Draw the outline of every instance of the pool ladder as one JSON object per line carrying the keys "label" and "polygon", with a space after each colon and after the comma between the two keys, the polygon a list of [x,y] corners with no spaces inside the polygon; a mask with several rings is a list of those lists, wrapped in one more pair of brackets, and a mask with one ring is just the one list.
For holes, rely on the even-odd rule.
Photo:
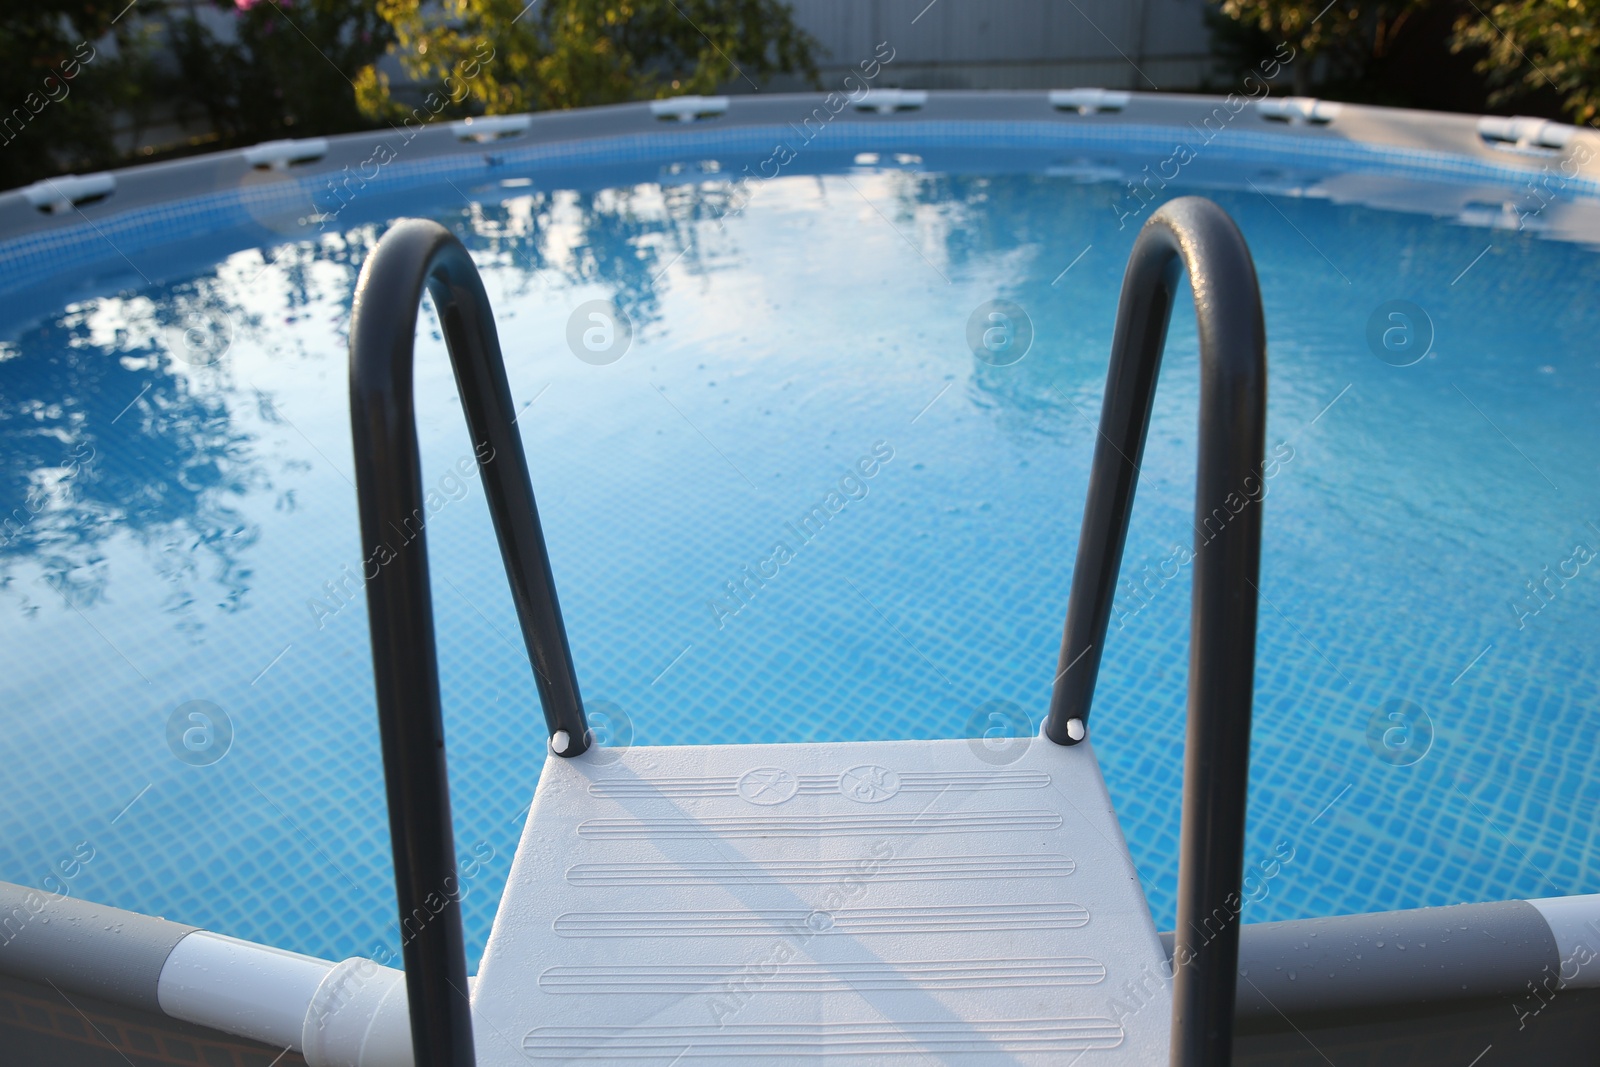
{"label": "pool ladder", "polygon": [[[1169,202],[1151,216],[1136,238],[1124,279],[1059,663],[1044,735],[1059,745],[1075,745],[1087,736],[1087,723],[1127,531],[1168,323],[1185,268],[1194,294],[1200,345],[1200,430],[1188,701],[1170,1062],[1181,1067],[1221,1067],[1231,1059],[1258,596],[1261,507],[1247,507],[1201,544],[1203,520],[1262,471],[1266,391],[1265,330],[1255,269],[1243,237],[1227,214],[1210,200],[1188,197]],[[591,743],[487,294],[465,247],[441,225],[404,219],[390,228],[366,261],[357,284],[350,335],[351,405],[363,557],[374,565],[366,590],[401,927],[455,881],[456,871],[423,518],[425,512],[414,408],[413,367],[417,312],[424,289],[432,296],[451,359],[555,755],[581,755]],[[402,946],[416,1067],[472,1067],[475,1060],[459,900],[446,891],[443,906]]]}

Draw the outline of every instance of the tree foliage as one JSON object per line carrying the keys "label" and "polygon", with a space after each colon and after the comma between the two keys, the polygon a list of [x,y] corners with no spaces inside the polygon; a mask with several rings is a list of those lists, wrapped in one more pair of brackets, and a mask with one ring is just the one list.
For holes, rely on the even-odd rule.
{"label": "tree foliage", "polygon": [[[817,43],[797,26],[784,0],[477,0],[149,0],[130,10],[127,0],[33,0],[0,5],[0,189],[70,170],[85,171],[130,162],[126,155],[148,119],[161,114],[210,129],[209,146],[225,147],[284,137],[331,134],[373,128],[412,112],[413,97],[428,97],[432,114],[493,114],[605,104],[682,93],[703,93],[734,80],[755,85],[777,73],[798,73],[815,83]],[[378,69],[385,56],[394,56],[412,83],[392,87]],[[215,20],[196,17],[196,2],[225,12],[232,26],[215,30]],[[164,28],[169,55],[163,60],[156,46]]]}
{"label": "tree foliage", "polygon": [[1521,91],[1555,90],[1575,122],[1592,125],[1600,115],[1600,3],[1595,0],[1519,0],[1491,5],[1475,17],[1464,17],[1457,23],[1456,48],[1480,47],[1486,51],[1476,67],[1499,86],[1490,101],[1502,104]]}
{"label": "tree foliage", "polygon": [[213,0],[217,7],[234,12],[232,41],[221,39],[198,20],[188,16],[174,21],[172,47],[178,62],[182,101],[197,102],[222,144],[247,144],[289,135],[308,136],[352,131],[372,124],[357,106],[354,76],[381,56],[395,39],[391,29],[366,0],[230,0]]}
{"label": "tree foliage", "polygon": [[156,92],[147,36],[131,19],[118,18],[125,5],[114,0],[35,0],[6,4],[0,14],[0,180],[3,189],[62,171],[94,169],[112,164],[119,155],[112,115],[120,111],[135,129]]}
{"label": "tree foliage", "polygon": [[[1360,97],[1370,94],[1397,39],[1426,10],[1424,21],[1452,52],[1476,59],[1474,69],[1496,88],[1488,97],[1489,105],[1524,107],[1536,114],[1554,110],[1557,101],[1579,123],[1593,124],[1600,120],[1600,0],[1511,0],[1490,4],[1429,0],[1222,0],[1213,19],[1214,49],[1241,66],[1279,42],[1292,44],[1301,59],[1292,68],[1296,92],[1310,92],[1313,73],[1324,84]],[[1469,107],[1482,106],[1481,95]]]}
{"label": "tree foliage", "polygon": [[1359,80],[1368,75],[1374,63],[1381,61],[1408,18],[1429,0],[1379,0],[1375,2],[1343,2],[1283,0],[1225,0],[1220,6],[1220,15],[1247,30],[1260,34],[1270,46],[1285,42],[1295,48],[1296,64],[1290,68],[1297,93],[1310,91],[1313,67],[1321,60],[1323,78],[1338,80]]}
{"label": "tree foliage", "polygon": [[[730,80],[760,81],[778,73],[800,73],[815,82],[815,41],[795,25],[788,5],[776,0],[538,0],[532,4],[517,0],[378,0],[377,9],[395,30],[395,52],[407,74],[421,84],[438,87],[458,112],[497,114],[598,105],[683,93],[705,93]],[[398,109],[386,77],[370,66],[357,78],[362,106],[369,115],[390,116]]]}

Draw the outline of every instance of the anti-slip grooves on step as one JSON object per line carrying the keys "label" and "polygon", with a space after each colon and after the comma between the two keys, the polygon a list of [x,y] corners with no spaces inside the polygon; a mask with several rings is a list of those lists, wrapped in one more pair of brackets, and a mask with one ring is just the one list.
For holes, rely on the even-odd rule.
{"label": "anti-slip grooves on step", "polygon": [[1074,904],[1027,903],[1018,905],[819,910],[795,910],[695,912],[572,913],[558,917],[553,924],[557,934],[564,937],[676,937],[739,936],[777,931],[809,935],[836,934],[928,932],[932,933],[975,932],[1085,925],[1090,918],[1086,909]]}
{"label": "anti-slip grooves on step", "polygon": [[[828,884],[860,875],[860,862],[805,860],[764,862],[718,861],[678,864],[656,863],[576,864],[566,870],[566,880],[573,885],[670,885],[725,881],[763,881],[789,885],[808,884]],[[1010,881],[1022,878],[1071,875],[1076,865],[1065,856],[976,855],[970,858],[885,860],[875,868],[871,877],[878,882],[963,879],[982,880],[1000,879]]]}
{"label": "anti-slip grooves on step", "polygon": [[692,1067],[696,1063],[969,1064],[1165,1063],[1171,1002],[1161,949],[1089,743],[1069,748],[1039,739],[1001,754],[976,741],[648,748],[547,759],[472,998],[479,1063],[491,1067],[526,1062],[637,1063]]}
{"label": "anti-slip grooves on step", "polygon": [[523,1042],[523,1055],[536,1060],[623,1060],[682,1057],[732,1059],[780,1057],[840,1061],[856,1057],[951,1055],[996,1056],[1031,1052],[1055,1054],[1117,1048],[1124,1041],[1124,1029],[1106,1018],[1063,1018],[1030,1022],[980,1021],[957,1023],[929,1022],[836,1024],[832,1023],[710,1026],[548,1027],[533,1031]]}
{"label": "anti-slip grooves on step", "polygon": [[788,776],[778,768],[759,768],[742,776],[661,778],[594,782],[588,787],[594,796],[657,796],[688,797],[737,795],[756,804],[778,804],[796,795],[839,795],[865,803],[874,803],[900,792],[931,792],[1041,788],[1051,785],[1048,774],[1011,772],[963,772],[943,774],[890,774],[883,768],[871,765],[849,769],[841,774]]}
{"label": "anti-slip grooves on step", "polygon": [[[788,964],[772,977],[764,979],[764,986],[772,991],[811,992],[901,988],[912,984],[924,988],[963,989],[1097,984],[1105,979],[1105,965],[1086,956],[1046,960],[992,961],[952,960],[894,964]],[[743,969],[726,965],[636,966],[552,967],[540,975],[539,986],[545,993],[606,994],[693,993],[745,978]]]}
{"label": "anti-slip grooves on step", "polygon": [[992,811],[929,814],[925,813],[787,817],[746,816],[716,819],[671,818],[587,820],[577,827],[578,836],[587,838],[742,837],[801,837],[811,839],[863,835],[917,836],[947,833],[986,833],[1038,829],[1059,829],[1062,821],[1058,813],[1042,810],[1016,812]]}

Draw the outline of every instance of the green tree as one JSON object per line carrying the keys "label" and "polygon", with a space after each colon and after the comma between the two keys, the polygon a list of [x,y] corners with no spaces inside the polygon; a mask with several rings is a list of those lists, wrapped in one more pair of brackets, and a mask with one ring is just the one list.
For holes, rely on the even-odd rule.
{"label": "green tree", "polygon": [[1288,66],[1296,94],[1311,92],[1313,70],[1321,60],[1323,78],[1336,81],[1360,81],[1369,75],[1374,64],[1381,61],[1409,17],[1429,0],[1380,0],[1376,2],[1312,0],[1308,3],[1295,0],[1224,0],[1219,9],[1222,17],[1237,24],[1241,30],[1261,35],[1270,46],[1285,42],[1295,49],[1295,58]]}
{"label": "green tree", "polygon": [[[407,74],[421,85],[439,87],[454,112],[498,114],[597,105],[683,93],[705,93],[732,79],[756,83],[776,73],[800,73],[815,82],[815,41],[795,25],[790,8],[779,0],[483,0],[378,0],[377,9],[394,29],[395,52]],[[369,115],[391,117],[399,111],[386,77],[370,65],[356,78],[363,107]]]}
{"label": "green tree", "polygon": [[0,10],[0,188],[8,188],[67,170],[91,170],[111,165],[118,159],[117,120],[138,120],[149,100],[151,72],[149,40],[132,19],[119,18],[126,3],[91,0],[39,0],[5,4]]}
{"label": "green tree", "polygon": [[192,15],[175,20],[171,41],[179,66],[178,100],[197,102],[222,144],[249,144],[278,137],[333,134],[371,127],[372,121],[358,108],[354,77],[385,52],[394,40],[391,28],[365,0],[213,0],[216,6],[234,13],[234,41],[222,41]]}
{"label": "green tree", "polygon": [[1480,47],[1486,51],[1476,68],[1498,86],[1490,101],[1502,105],[1526,91],[1552,90],[1561,96],[1563,108],[1579,123],[1593,125],[1600,116],[1600,3],[1595,0],[1520,0],[1498,3],[1458,20],[1454,45],[1457,50]]}

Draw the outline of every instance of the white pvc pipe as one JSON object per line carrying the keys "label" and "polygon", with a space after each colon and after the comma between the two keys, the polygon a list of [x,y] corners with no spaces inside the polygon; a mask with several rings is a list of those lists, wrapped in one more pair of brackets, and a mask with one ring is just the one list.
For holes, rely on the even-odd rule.
{"label": "white pvc pipe", "polygon": [[300,1047],[309,1067],[414,1067],[404,973],[361,958],[342,961],[329,972],[305,1009]]}
{"label": "white pvc pipe", "polygon": [[[310,1067],[413,1067],[404,973],[363,958],[334,963],[209,932],[193,930],[167,950],[158,937],[150,942],[166,954],[156,985],[158,1006],[169,1017],[302,1053]],[[1560,963],[1561,988],[1600,988],[1600,894],[1529,900],[1551,930]],[[54,947],[53,960],[70,951],[82,954],[85,946],[70,938]],[[135,990],[128,988],[120,996],[137,1001]],[[60,929],[37,924],[32,932]]]}
{"label": "white pvc pipe", "polygon": [[260,1041],[279,1048],[300,1047],[308,1004],[334,965],[323,960],[198,930],[175,945],[160,974],[157,991],[160,1008],[169,1016]]}
{"label": "white pvc pipe", "polygon": [[414,1067],[404,972],[355,957],[338,964],[205,931],[194,931],[176,944],[162,969],[157,988],[158,1005],[168,1016],[284,1049],[300,1051],[311,1067]]}

